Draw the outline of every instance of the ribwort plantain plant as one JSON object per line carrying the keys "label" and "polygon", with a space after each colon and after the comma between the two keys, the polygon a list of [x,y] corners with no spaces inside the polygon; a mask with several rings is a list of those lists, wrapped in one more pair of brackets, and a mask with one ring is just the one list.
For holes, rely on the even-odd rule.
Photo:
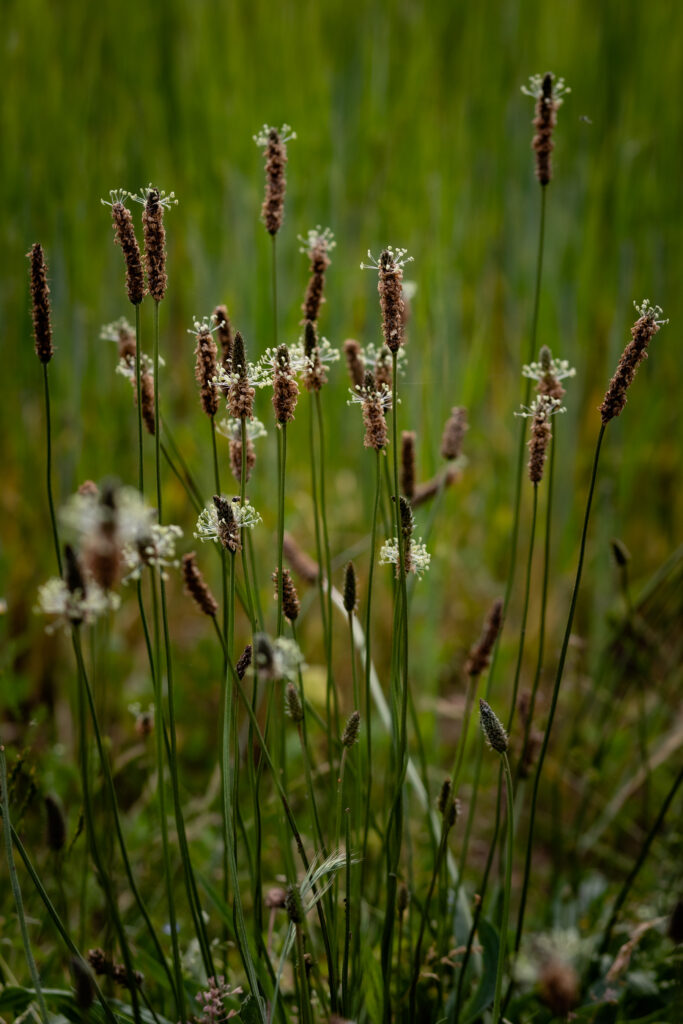
{"label": "ribwort plantain plant", "polygon": [[[563,81],[547,73],[524,90],[535,98],[534,149],[541,204],[522,417],[507,528],[507,579],[480,601],[468,579],[442,579],[445,559],[456,559],[457,483],[465,474],[464,435],[479,413],[453,404],[440,439],[412,419],[411,385],[427,368],[418,343],[407,344],[407,250],[388,246],[360,266],[376,273],[379,310],[343,347],[354,414],[336,406],[339,349],[321,333],[321,315],[340,302],[332,231],[319,227],[298,238],[309,263],[308,283],[278,309],[277,259],[292,256],[285,218],[287,144],[293,132],[267,126],[254,138],[265,153],[266,193],[261,213],[271,244],[272,346],[233,328],[250,320],[243,297],[192,323],[198,403],[177,435],[170,399],[174,374],[192,374],[189,345],[181,363],[173,346],[173,265],[167,264],[165,216],[176,200],[151,184],[136,195],[118,189],[109,195],[115,239],[124,254],[126,295],[136,311],[135,329],[121,318],[102,330],[118,346],[119,371],[135,388],[138,486],[112,479],[126,473],[113,454],[98,486],[88,480],[71,499],[54,502],[52,427],[47,367],[54,355],[46,265],[41,245],[30,250],[34,337],[46,399],[48,517],[60,572],[38,590],[37,610],[46,615],[56,657],[62,661],[61,631],[70,638],[76,671],[59,712],[74,723],[64,759],[78,764],[55,799],[59,773],[33,784],[48,825],[44,854],[30,855],[19,833],[31,824],[33,789],[22,790],[24,752],[0,745],[2,826],[17,932],[32,987],[6,993],[4,958],[0,996],[36,1017],[191,1024],[236,1018],[248,1022],[502,1022],[525,977],[525,920],[535,857],[543,852],[535,826],[582,581],[601,450],[607,426],[625,410],[628,390],[664,320],[660,308],[644,301],[603,402],[568,613],[553,564],[553,489],[560,468],[555,426],[572,368],[537,343],[548,186]],[[681,784],[679,773],[636,853],[608,915],[596,919],[588,967],[561,971],[551,958],[511,1011],[526,1021],[546,1007],[591,1007],[620,913]],[[138,730],[128,748],[118,720],[106,713],[116,691],[132,695]],[[566,620],[543,730],[543,680],[557,623]],[[62,887],[75,884],[72,849],[80,839],[85,864],[78,921]],[[154,508],[145,502],[145,444],[154,449]],[[35,925],[37,899],[60,940],[54,948]],[[354,446],[367,462],[353,479],[340,449]],[[537,587],[535,544],[545,510],[543,564]],[[153,357],[142,351],[142,325],[151,311]],[[528,536],[526,573],[517,584],[519,543]],[[142,206],[142,252],[128,198]],[[571,998],[559,999],[557,978],[571,979]],[[487,891],[499,850],[500,884]],[[529,497],[524,494],[524,448],[528,445]],[[57,988],[68,966],[75,990]],[[258,416],[274,418],[275,444]],[[479,687],[480,733],[471,722]],[[464,645],[465,605],[472,637],[478,642]],[[642,767],[653,785],[647,746]],[[187,551],[186,529],[201,543]],[[527,817],[525,781],[533,774]]]}

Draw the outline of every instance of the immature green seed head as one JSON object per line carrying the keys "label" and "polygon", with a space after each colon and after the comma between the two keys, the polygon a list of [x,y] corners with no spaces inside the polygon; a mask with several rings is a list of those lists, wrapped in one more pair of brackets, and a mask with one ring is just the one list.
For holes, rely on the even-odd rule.
{"label": "immature green seed head", "polygon": [[353,711],[348,720],[342,736],[342,744],[347,748],[352,747],[356,742],[358,738],[360,725],[360,713],[357,710]]}
{"label": "immature green seed head", "polygon": [[285,907],[291,923],[298,925],[303,922],[303,908],[300,894],[298,886],[294,884],[288,886],[285,899]]}
{"label": "immature green seed head", "polygon": [[452,788],[450,778],[446,778],[443,783],[440,791],[437,803],[437,807],[440,813],[443,815],[447,807],[451,793]]}
{"label": "immature green seed head", "polygon": [[297,688],[290,681],[285,690],[285,706],[286,712],[293,721],[298,724],[304,719],[304,713],[302,703]]}
{"label": "immature green seed head", "polygon": [[488,703],[484,700],[480,698],[480,717],[481,725],[487,740],[492,749],[501,754],[505,753],[508,749],[508,736],[500,721],[493,711]]}
{"label": "immature green seed head", "polygon": [[355,610],[357,601],[357,583],[355,567],[353,562],[349,561],[345,567],[344,586],[343,597],[344,607],[348,614],[352,614]]}

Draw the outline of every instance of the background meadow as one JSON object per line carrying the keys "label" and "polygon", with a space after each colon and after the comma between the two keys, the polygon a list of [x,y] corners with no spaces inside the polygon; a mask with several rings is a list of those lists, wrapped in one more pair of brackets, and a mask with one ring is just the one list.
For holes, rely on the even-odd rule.
{"label": "background meadow", "polygon": [[[279,339],[296,341],[309,266],[296,238],[315,225],[331,226],[336,238],[320,326],[333,345],[379,340],[376,276],[358,268],[367,251],[400,244],[414,257],[404,275],[414,283],[399,425],[417,431],[419,479],[437,472],[442,427],[453,404],[468,407],[467,466],[444,500],[431,538],[432,568],[416,589],[411,634],[411,675],[435,792],[458,735],[463,698],[462,664],[493,598],[502,594],[508,566],[518,409],[531,319],[540,191],[532,170],[532,100],[519,92],[531,73],[552,70],[572,87],[557,117],[537,340],[577,368],[558,419],[547,694],[566,615],[600,403],[634,318],[632,302],[649,296],[672,322],[657,337],[604,450],[572,647],[541,796],[530,927],[586,926],[587,890],[611,899],[626,874],[680,764],[683,724],[680,715],[682,586],[679,375],[683,292],[680,287],[683,136],[677,89],[683,57],[683,6],[671,1],[429,3],[195,2],[78,4],[7,0],[3,5],[0,199],[0,313],[3,377],[0,596],[7,604],[1,620],[0,723],[11,758],[21,751],[39,792],[64,792],[71,829],[77,824],[78,780],[69,756],[74,729],[64,691],[74,673],[68,645],[32,613],[37,589],[54,568],[45,498],[42,381],[31,338],[27,250],[42,241],[49,265],[56,355],[51,365],[56,497],[60,504],[85,479],[137,480],[136,426],[129,385],[116,373],[116,346],[99,339],[100,325],[130,313],[105,199],[112,188],[157,184],[180,200],[167,216],[169,291],[161,310],[162,412],[208,501],[213,491],[210,435],[194,381],[192,321],[224,301],[253,358],[271,344],[270,241],[259,219],[263,190],[263,157],[251,138],[263,124],[292,124],[285,220],[278,239]],[[175,620],[179,733],[192,840],[208,856],[214,811],[209,797],[220,689],[213,638],[174,579],[169,589]],[[346,406],[348,379],[343,360],[332,369],[325,399],[328,498],[338,587],[350,552],[364,581],[372,492],[359,412]],[[152,700],[132,597],[114,621],[104,665],[108,721],[124,758],[122,805],[144,807],[145,754],[127,705]],[[674,810],[636,885],[627,913],[633,920],[671,913],[680,886],[681,818]],[[271,617],[276,495],[275,445],[269,401],[258,396],[257,413],[268,427],[249,494],[265,520],[257,538],[262,604]],[[313,555],[304,416],[290,430],[286,527]],[[495,766],[488,767],[467,882],[473,893],[487,852],[495,795]],[[520,568],[491,699],[507,705],[521,605]],[[0,894],[0,972],[25,976],[8,890]],[[146,885],[153,885],[156,842],[143,815],[131,815],[130,842]],[[302,626],[312,688],[325,669],[313,590]],[[635,639],[610,549],[614,536],[631,551],[630,586],[641,624]],[[182,524],[190,551],[195,517],[178,482],[164,470],[167,521]],[[635,773],[643,705],[646,709],[648,749],[658,765],[645,786],[627,789]],[[391,603],[389,587],[378,603],[377,659],[389,659]],[[532,596],[523,686],[531,682],[539,587]],[[344,711],[352,710],[345,648],[339,640],[337,655]],[[48,930],[36,930],[43,961],[61,968]],[[43,827],[38,804],[24,825],[36,848]],[[520,551],[526,551],[531,495],[525,492]],[[151,308],[143,307],[143,348],[151,352]],[[613,728],[609,757],[600,757],[606,724]],[[29,912],[41,916],[34,894],[26,893]],[[429,511],[418,510],[418,533],[424,531]]]}

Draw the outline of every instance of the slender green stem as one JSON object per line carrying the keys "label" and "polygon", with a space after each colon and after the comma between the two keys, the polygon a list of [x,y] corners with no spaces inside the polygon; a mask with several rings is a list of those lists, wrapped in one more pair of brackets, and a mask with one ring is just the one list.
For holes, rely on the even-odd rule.
{"label": "slender green stem", "polygon": [[313,1024],[312,1014],[306,969],[305,954],[302,929],[300,924],[295,924],[296,950],[296,957],[300,980],[299,997],[299,1003],[303,1024]]}
{"label": "slender green stem", "polygon": [[59,574],[62,575],[62,559],[53,499],[52,482],[52,449],[51,426],[51,416],[48,371],[48,363],[43,363],[44,392],[46,419],[46,484],[53,539]]}
{"label": "slender green stem", "polygon": [[371,688],[370,679],[371,675],[372,591],[374,574],[377,525],[379,506],[381,494],[381,462],[382,452],[377,449],[376,458],[375,497],[372,517],[370,553],[365,624],[365,702],[366,736],[366,761],[367,769],[365,773],[366,788],[365,797],[365,815],[362,850],[361,873],[361,887],[364,888],[366,870],[372,787],[372,759]]}
{"label": "slender green stem", "polygon": [[[89,970],[89,967],[70,936],[43,886],[23,845],[13,826],[10,825],[12,841],[50,918],[68,950],[84,969]],[[114,1015],[96,980],[92,978],[92,983],[97,997],[101,1004],[104,1015],[110,1024],[121,1024]]]}
{"label": "slender green stem", "polygon": [[537,798],[540,779],[547,751],[568,649],[582,574],[590,514],[595,488],[600,453],[606,427],[603,422],[598,437],[593,462],[591,478],[582,531],[576,576],[572,593],[570,608],[555,679],[548,719],[534,777],[526,850],[525,867],[515,941],[515,953],[520,949],[530,873]]}
{"label": "slender green stem", "polygon": [[325,444],[324,423],[319,391],[315,391],[314,396],[318,427],[320,460],[319,467],[320,503],[320,516],[322,528],[327,586],[326,592],[327,608],[326,659],[327,663],[328,689],[332,692],[334,717],[334,727],[335,735],[339,735],[340,727],[338,697],[333,672],[332,659],[333,655],[332,600],[331,594],[332,580],[331,554],[326,507],[325,460]]}
{"label": "slender green stem", "polygon": [[155,669],[153,676],[155,703],[155,731],[157,770],[157,794],[159,806],[166,892],[167,898],[174,970],[178,1000],[178,1011],[184,1020],[184,1004],[185,1000],[176,922],[176,916],[168,832],[168,823],[166,809],[166,789],[164,765],[164,747],[163,734],[164,730],[163,699],[161,675],[161,649],[158,599],[155,576],[151,573],[151,580],[154,632],[154,657]]}
{"label": "slender green stem", "polygon": [[479,677],[475,675],[468,677],[468,685],[460,737],[459,738],[452,771],[451,776],[451,784],[453,797],[457,797],[459,783],[467,740],[475,693]]}
{"label": "slender green stem", "polygon": [[278,427],[278,556],[277,632],[278,637],[282,635],[283,603],[283,581],[282,577],[283,569],[284,523],[285,514],[284,510],[285,500],[286,460],[287,448],[287,426],[285,422]]}
{"label": "slender green stem", "polygon": [[48,1024],[49,1019],[36,964],[33,955],[24,910],[22,896],[15,865],[12,846],[12,832],[10,818],[5,749],[4,745],[0,745],[0,783],[2,802],[2,813],[5,848],[11,887],[18,917],[24,950],[41,1015],[44,1024]]}
{"label": "slender green stem", "polygon": [[166,421],[162,419],[162,427],[172,451],[182,470],[182,476],[175,465],[162,441],[161,448],[164,455],[173,471],[185,488],[190,498],[200,511],[203,507],[203,501],[202,494],[180,450]]}
{"label": "slender green stem", "polygon": [[[241,528],[241,557],[247,603],[247,612],[252,630],[256,632],[256,622],[249,575],[245,545],[247,529]],[[246,501],[246,478],[247,440],[246,417],[242,416],[241,421],[241,469],[240,492],[240,503],[243,508]],[[254,588],[257,583],[254,579]]]}
{"label": "slender green stem", "polygon": [[277,278],[277,252],[276,237],[275,233],[272,237],[271,281],[272,293],[273,321],[273,347],[276,351],[278,344],[278,301]]}
{"label": "slender green stem", "polygon": [[622,886],[605,929],[598,952],[598,956],[607,952],[612,932],[620,911],[641,868],[648,854],[651,845],[662,824],[671,803],[679,787],[683,781],[683,767],[681,767],[668,793],[656,819],[650,829],[633,866]]}
{"label": "slender green stem", "polygon": [[500,934],[498,958],[492,1019],[492,1024],[499,1024],[500,1016],[503,971],[507,948],[507,934],[509,917],[512,871],[514,810],[513,803],[513,785],[507,753],[502,754],[507,800],[507,836],[503,910],[500,928]]}
{"label": "slender green stem", "polygon": [[393,827],[393,833],[387,845],[387,893],[381,952],[383,983],[383,1021],[387,1024],[391,1019],[391,968],[398,874],[403,836],[403,788],[407,758],[408,625],[407,616],[407,598],[404,542],[401,526],[397,432],[398,389],[397,354],[394,350],[392,354],[392,436],[393,452],[395,525],[399,559],[398,565],[399,581],[395,591],[395,600],[392,663],[394,726],[394,740],[396,747],[396,780],[387,830],[388,835]]}
{"label": "slender green stem", "polygon": [[538,652],[528,712],[526,719],[520,758],[516,770],[516,781],[518,781],[520,769],[527,751],[539,684],[543,666],[545,647],[546,619],[549,573],[551,553],[551,536],[555,451],[556,442],[554,436],[550,444],[544,550],[544,561],[539,630]]}
{"label": "slender green stem", "polygon": [[140,305],[139,303],[135,305],[136,356],[135,361],[137,412],[138,442],[138,488],[142,496],[144,493],[143,436],[142,405],[141,398],[141,335],[140,312]]}
{"label": "slender green stem", "polygon": [[444,821],[439,845],[426,898],[423,905],[421,914],[417,940],[415,947],[409,995],[409,1021],[416,1021],[416,1000],[420,969],[422,944],[426,925],[429,915],[429,909],[434,890],[446,849],[449,829]]}
{"label": "slender green stem", "polygon": [[342,1013],[346,1016],[350,1013],[349,998],[349,969],[351,934],[351,913],[352,909],[351,876],[350,813],[347,807],[345,819],[345,917],[343,963],[342,968],[342,1003],[341,1007]]}
{"label": "slender green stem", "polygon": [[[224,653],[227,657],[226,651],[226,647],[228,620],[228,598],[227,567],[225,550],[222,545],[218,545],[220,550],[221,558],[222,597],[223,605],[223,641]],[[211,415],[211,422],[212,448],[213,453],[214,475],[214,482],[216,490],[216,494],[221,495],[221,487],[216,435],[215,416]]]}
{"label": "slender green stem", "polygon": [[172,992],[177,1003],[174,980],[161,945],[137,886],[133,873],[123,833],[114,783],[108,756],[105,750],[95,705],[94,697],[82,655],[80,643],[74,644],[80,678],[84,687],[90,714],[100,762],[113,813],[115,829],[126,874],[131,891],[151,937],[157,956],[167,975]]}
{"label": "slender green stem", "polygon": [[[325,652],[328,651],[327,635],[331,625],[327,618],[327,609],[324,593],[324,580],[323,557],[319,512],[314,423],[314,409],[312,399],[309,408],[309,457],[311,472],[311,491],[313,506],[314,529],[316,545],[316,554],[318,566],[318,575],[317,579]],[[331,678],[328,665],[326,692],[326,720],[328,756],[332,764],[332,746],[333,742]],[[329,578],[326,585],[331,586]],[[338,729],[334,736],[338,735]]]}
{"label": "slender green stem", "polygon": [[538,495],[538,484],[533,485],[533,500],[532,515],[525,581],[524,601],[518,646],[518,650],[507,727],[507,732],[511,730],[516,709],[517,697],[524,651],[528,613],[531,587],[531,578],[537,517]]}
{"label": "slender green stem", "polygon": [[134,976],[130,951],[112,885],[101,856],[93,809],[89,777],[87,730],[85,704],[85,671],[79,630],[80,626],[73,626],[72,631],[72,640],[78,666],[78,702],[79,744],[86,833],[94,866],[107,903],[108,912],[112,918],[119,942],[129,985],[135,1021],[141,1022],[137,985]]}

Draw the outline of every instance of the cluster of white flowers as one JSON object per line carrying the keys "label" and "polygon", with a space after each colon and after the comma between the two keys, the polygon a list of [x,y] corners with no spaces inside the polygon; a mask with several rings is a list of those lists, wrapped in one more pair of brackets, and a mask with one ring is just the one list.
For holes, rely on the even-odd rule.
{"label": "cluster of white flowers", "polygon": [[663,309],[657,305],[652,306],[649,299],[644,299],[640,305],[634,301],[633,305],[640,318],[644,317],[658,325],[663,325],[669,323],[669,319],[663,319]]}
{"label": "cluster of white flowers", "polygon": [[547,420],[553,414],[566,412],[566,408],[561,405],[560,399],[555,398],[545,395],[540,395],[533,400],[530,406],[521,405],[519,411],[515,411],[514,415],[524,418],[534,418],[540,415]]}
{"label": "cluster of white flowers", "polygon": [[[241,430],[241,421],[235,418],[227,417],[221,420],[216,426],[216,431],[221,435],[232,441],[241,441],[242,437]],[[256,418],[246,423],[246,436],[248,441],[253,441],[262,437],[267,436],[267,431],[263,423]]]}
{"label": "cluster of white flowers", "polygon": [[356,385],[356,387],[348,389],[351,398],[347,401],[347,405],[358,404],[363,405],[370,399],[379,403],[383,411],[391,408],[392,402],[392,395],[391,391],[386,383],[382,383],[379,387],[372,388],[368,388],[363,385]]}
{"label": "cluster of white flowers", "polygon": [[[215,505],[209,504],[200,514],[197,521],[194,536],[197,540],[220,542],[218,514]],[[240,528],[253,528],[262,521],[261,517],[247,500],[243,506],[237,497],[231,504],[236,526]]]}
{"label": "cluster of white flowers", "polygon": [[78,590],[71,592],[63,579],[55,577],[39,587],[35,611],[51,617],[53,621],[46,627],[46,632],[52,633],[61,627],[67,632],[73,624],[91,625],[99,618],[118,609],[120,605],[120,597],[115,593],[104,590],[93,581],[88,581],[85,592]]}
{"label": "cluster of white flowers", "polygon": [[328,253],[332,251],[336,246],[336,242],[333,233],[329,227],[322,229],[319,224],[313,229],[309,229],[306,236],[298,235],[298,240],[301,244],[299,248],[299,252],[306,255],[311,259],[315,250],[322,247]]}
{"label": "cluster of white flowers", "polygon": [[[521,85],[521,93],[535,99],[540,99],[543,95],[543,84],[545,75],[541,74],[536,74],[529,77],[528,85]],[[552,99],[558,107],[563,101],[563,97],[571,92],[571,88],[566,85],[564,78],[559,78],[553,79],[552,88]]]}
{"label": "cluster of white flowers", "polygon": [[260,678],[268,680],[294,679],[306,666],[302,652],[294,640],[284,637],[272,640],[265,634],[259,633],[254,636],[254,664]]}
{"label": "cluster of white flowers", "polygon": [[549,376],[553,377],[558,381],[576,376],[576,372],[575,368],[570,366],[568,360],[551,358],[546,368],[541,362],[533,362],[529,364],[525,364],[522,369],[522,375],[533,380],[540,381]]}
{"label": "cluster of white flowers", "polygon": [[292,130],[291,126],[285,123],[279,129],[275,126],[264,124],[259,132],[252,136],[254,142],[260,147],[264,147],[268,144],[271,131],[276,130],[280,137],[281,142],[286,143],[297,138],[296,132]]}
{"label": "cluster of white flowers", "polygon": [[122,316],[116,320],[102,326],[100,330],[99,339],[111,341],[118,343],[119,339],[121,333],[130,334],[134,335],[135,331],[134,327],[130,324],[126,317]]}
{"label": "cluster of white flowers", "polygon": [[170,209],[171,205],[177,205],[178,201],[174,191],[168,194],[149,183],[148,186],[141,187],[140,194],[128,192],[127,194],[130,199],[144,206],[147,202],[151,193],[155,193],[157,197],[156,203],[166,209]]}
{"label": "cluster of white flowers", "polygon": [[[420,537],[418,541],[411,539],[410,544],[408,561],[408,570],[414,573],[419,579],[430,567],[431,557]],[[385,542],[381,547],[379,559],[380,564],[393,564],[400,567],[400,560],[399,541],[394,538]]]}
{"label": "cluster of white flowers", "polygon": [[[409,262],[413,261],[413,257],[407,255],[407,249],[403,248],[394,248],[391,246],[387,246],[386,251],[389,255],[393,267],[397,269],[403,267]],[[375,258],[369,249],[367,255],[370,262],[368,263],[360,262],[360,269],[371,269],[377,271],[380,269],[379,257]]]}
{"label": "cluster of white flowers", "polygon": [[151,566],[159,570],[162,577],[166,579],[165,569],[178,567],[179,561],[176,557],[176,540],[184,535],[182,529],[176,525],[164,525],[153,523],[148,532],[139,536],[136,541],[125,544],[122,550],[122,559],[128,570],[123,582],[139,579],[145,566]]}
{"label": "cluster of white flowers", "polygon": [[200,334],[209,334],[215,332],[223,321],[218,322],[216,317],[213,313],[208,317],[204,317],[200,319],[196,316],[193,320],[193,328],[187,329],[187,333],[196,336]]}
{"label": "cluster of white flowers", "polygon": [[[135,385],[137,377],[136,362],[133,355],[121,358],[116,368],[116,373],[126,378],[131,384]],[[140,353],[140,370],[141,376],[148,375],[154,377],[154,364],[152,358],[144,353]],[[163,366],[163,361],[160,357],[159,362]]]}

